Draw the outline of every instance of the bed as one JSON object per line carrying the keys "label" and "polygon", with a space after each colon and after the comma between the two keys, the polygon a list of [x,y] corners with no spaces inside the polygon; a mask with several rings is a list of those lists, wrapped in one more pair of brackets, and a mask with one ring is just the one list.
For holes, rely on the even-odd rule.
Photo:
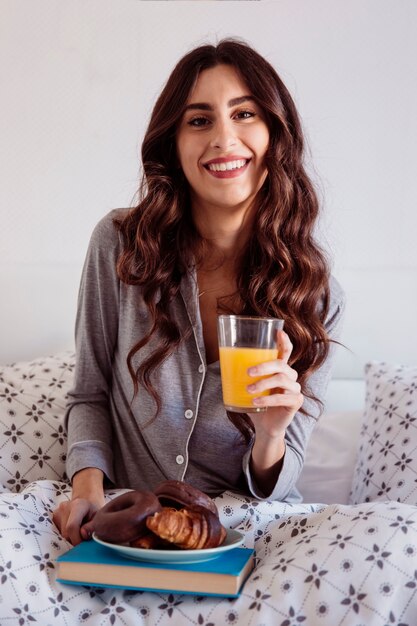
{"label": "bed", "polygon": [[[145,625],[252,626],[324,626],[415,625],[417,618],[417,368],[379,362],[367,363],[362,380],[332,380],[325,411],[311,439],[304,468],[298,484],[305,501],[301,504],[261,502],[228,492],[216,499],[223,525],[245,533],[245,546],[256,549],[256,567],[238,599],[166,594],[63,585],[56,581],[56,557],[70,547],[50,521],[55,506],[70,495],[65,473],[66,438],[63,420],[66,393],[71,385],[75,355],[68,351],[47,357],[0,367],[0,532],[0,624],[9,626],[29,624]],[[110,491],[105,496],[110,499],[119,491]]]}

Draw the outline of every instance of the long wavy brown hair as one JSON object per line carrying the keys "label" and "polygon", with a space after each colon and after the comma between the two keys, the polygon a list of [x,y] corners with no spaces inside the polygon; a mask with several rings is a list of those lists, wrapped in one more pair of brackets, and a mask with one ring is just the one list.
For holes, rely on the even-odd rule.
{"label": "long wavy brown hair", "polygon": [[[220,64],[226,64],[234,67],[263,111],[270,134],[270,143],[265,159],[268,175],[259,195],[254,227],[237,272],[237,286],[241,309],[238,313],[281,318],[285,320],[285,328],[294,346],[290,364],[297,370],[303,394],[311,397],[307,383],[309,377],[326,359],[329,349],[329,339],[324,327],[329,301],[329,268],[324,254],[313,236],[319,210],[317,195],[303,165],[304,143],[302,129],[295,105],[287,89],[269,62],[244,42],[233,39],[225,39],[216,45],[203,45],[186,54],[174,68],[154,107],[142,146],[143,175],[138,204],[116,223],[123,236],[124,246],[117,265],[118,276],[124,283],[141,286],[152,324],[149,332],[130,349],[127,360],[136,395],[140,383],[152,394],[160,409],[159,394],[152,384],[151,373],[185,340],[184,329],[179,328],[171,313],[171,303],[178,294],[182,276],[187,272],[203,242],[192,221],[188,184],[179,166],[176,154],[176,133],[191,91],[201,72]],[[135,369],[132,358],[157,332],[162,339],[153,353]],[[250,421],[237,414],[228,415],[246,438],[252,429]]]}

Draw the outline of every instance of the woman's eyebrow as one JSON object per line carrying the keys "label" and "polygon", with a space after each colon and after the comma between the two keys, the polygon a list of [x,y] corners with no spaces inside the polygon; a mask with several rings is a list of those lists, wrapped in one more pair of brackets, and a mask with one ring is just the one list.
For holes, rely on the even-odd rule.
{"label": "woman's eyebrow", "polygon": [[[185,111],[190,110],[200,110],[213,111],[213,107],[207,103],[191,103],[185,107]],[[254,97],[249,95],[246,95],[235,98],[228,101],[227,105],[229,108],[240,104],[247,101],[253,101]]]}

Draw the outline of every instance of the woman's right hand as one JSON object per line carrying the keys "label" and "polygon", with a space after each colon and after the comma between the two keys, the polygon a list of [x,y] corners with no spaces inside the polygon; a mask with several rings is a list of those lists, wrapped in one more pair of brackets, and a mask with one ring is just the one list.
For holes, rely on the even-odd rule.
{"label": "woman's right hand", "polygon": [[78,544],[82,541],[90,538],[92,533],[93,527],[92,521],[96,512],[105,504],[103,485],[103,472],[96,468],[87,468],[74,475],[72,497],[70,501],[62,502],[53,513],[53,521],[58,528],[62,536],[74,545]]}

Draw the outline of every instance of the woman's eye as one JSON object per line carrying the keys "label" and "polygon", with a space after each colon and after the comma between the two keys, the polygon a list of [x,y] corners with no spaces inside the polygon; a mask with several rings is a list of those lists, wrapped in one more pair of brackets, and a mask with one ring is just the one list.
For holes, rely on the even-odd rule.
{"label": "woman's eye", "polygon": [[208,121],[207,118],[203,117],[197,117],[190,119],[187,123],[188,125],[196,127],[200,127],[204,126],[209,123],[209,119]]}
{"label": "woman's eye", "polygon": [[239,119],[247,119],[255,116],[256,115],[253,111],[245,110],[241,110],[243,111],[238,111],[236,115]]}

